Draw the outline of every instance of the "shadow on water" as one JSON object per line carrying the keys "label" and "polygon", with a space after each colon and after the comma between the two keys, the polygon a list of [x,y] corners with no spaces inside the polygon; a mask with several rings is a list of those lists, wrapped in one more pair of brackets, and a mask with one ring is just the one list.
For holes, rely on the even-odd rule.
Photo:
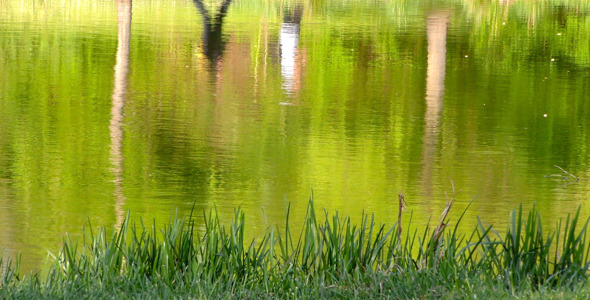
{"label": "shadow on water", "polygon": [[115,213],[117,218],[117,225],[122,223],[124,216],[124,210],[123,208],[125,201],[123,190],[123,156],[122,152],[123,134],[122,126],[124,105],[127,98],[127,85],[129,69],[130,36],[132,7],[131,0],[116,0],[117,13],[118,33],[118,42],[116,58],[116,64],[114,68],[114,87],[112,97],[111,119],[109,124],[110,140],[110,158],[114,180]]}

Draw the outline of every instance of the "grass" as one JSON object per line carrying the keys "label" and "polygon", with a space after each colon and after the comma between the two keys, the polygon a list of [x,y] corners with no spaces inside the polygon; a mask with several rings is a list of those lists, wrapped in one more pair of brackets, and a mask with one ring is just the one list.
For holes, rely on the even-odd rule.
{"label": "grass", "polygon": [[[109,234],[103,227],[95,233],[91,227],[80,242],[66,236],[63,246],[46,276],[35,274],[24,276],[19,275],[19,261],[1,260],[0,297],[5,298],[229,298],[413,298],[500,298],[580,298],[589,294],[588,277],[590,247],[587,243],[588,220],[582,222],[578,211],[563,223],[558,223],[555,230],[544,233],[536,208],[525,214],[522,207],[512,212],[506,233],[502,235],[480,221],[469,234],[459,234],[456,229],[465,212],[460,217],[453,229],[445,221],[454,201],[452,196],[436,227],[419,230],[399,226],[401,219],[391,227],[377,224],[372,216],[364,216],[360,224],[352,224],[350,218],[324,212],[321,218],[317,215],[311,198],[301,232],[292,232],[289,223],[289,209],[285,228],[269,227],[260,238],[250,241],[244,237],[245,215],[238,209],[230,226],[224,226],[213,211],[204,215],[205,229],[199,234],[192,215],[188,218],[173,217],[162,230],[142,223],[131,225],[129,215],[120,227]],[[405,208],[402,194],[398,197],[400,211]]]}

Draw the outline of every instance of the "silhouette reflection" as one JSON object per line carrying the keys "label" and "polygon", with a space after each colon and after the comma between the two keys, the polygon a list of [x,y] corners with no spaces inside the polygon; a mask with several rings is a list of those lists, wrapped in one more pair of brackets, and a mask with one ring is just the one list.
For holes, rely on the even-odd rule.
{"label": "silhouette reflection", "polygon": [[115,199],[115,211],[117,219],[117,224],[121,224],[124,217],[124,212],[123,208],[125,201],[122,184],[123,178],[123,158],[122,151],[123,133],[122,128],[124,104],[127,97],[127,84],[129,68],[130,35],[131,23],[131,0],[116,0],[118,29],[118,44],[116,58],[116,64],[114,68],[114,88],[112,96],[112,101],[111,118],[109,128],[111,145],[110,148],[110,161],[111,161],[115,187],[114,193]]}
{"label": "silhouette reflection", "polygon": [[[303,9],[302,3],[297,3],[294,8],[285,10],[284,21],[281,25],[280,36],[279,35],[280,47],[281,73],[283,82],[282,85],[283,90],[289,95],[293,95],[297,93],[301,86],[301,76],[302,78],[301,66],[297,63],[300,56],[298,47],[299,41],[301,20]],[[291,105],[294,103],[286,102],[280,102],[284,105]]]}
{"label": "silhouette reflection", "polygon": [[449,20],[449,16],[448,12],[434,12],[429,15],[426,20],[428,48],[426,88],[426,97],[425,130],[423,143],[422,176],[423,189],[428,195],[431,191],[432,172],[440,130],[440,115],[442,111],[445,86],[446,48],[447,31]]}
{"label": "silhouette reflection", "polygon": [[224,0],[215,16],[212,18],[209,13],[202,0],[193,0],[198,10],[202,17],[204,29],[203,34],[203,51],[208,60],[213,64],[217,62],[222,57],[226,42],[222,34],[222,29],[223,21],[226,15],[232,0]]}

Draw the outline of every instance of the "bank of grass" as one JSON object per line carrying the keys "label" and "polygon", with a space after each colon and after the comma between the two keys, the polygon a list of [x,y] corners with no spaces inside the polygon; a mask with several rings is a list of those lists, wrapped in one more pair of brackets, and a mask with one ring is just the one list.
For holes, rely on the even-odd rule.
{"label": "bank of grass", "polygon": [[[578,211],[550,232],[543,232],[539,215],[534,208],[526,214],[521,208],[512,212],[506,234],[498,235],[492,227],[479,222],[470,234],[462,235],[456,231],[457,226],[448,227],[446,218],[453,204],[451,199],[434,229],[426,228],[419,230],[399,227],[400,221],[391,227],[376,224],[371,216],[365,216],[360,224],[352,224],[349,218],[324,212],[319,219],[311,199],[301,232],[292,232],[289,218],[284,228],[271,227],[256,241],[246,241],[244,235],[245,215],[236,209],[234,221],[228,226],[222,225],[215,214],[205,214],[205,233],[198,234],[193,218],[174,218],[161,230],[152,226],[130,224],[128,216],[119,229],[108,235],[104,228],[94,233],[91,228],[79,243],[66,238],[64,245],[47,275],[19,275],[17,261],[1,261],[2,272],[0,297],[7,298],[270,298],[472,298],[477,297],[492,298],[582,298],[590,293],[588,285],[588,254],[587,234],[588,220],[582,222]],[[399,195],[399,209],[404,209],[403,195]]]}

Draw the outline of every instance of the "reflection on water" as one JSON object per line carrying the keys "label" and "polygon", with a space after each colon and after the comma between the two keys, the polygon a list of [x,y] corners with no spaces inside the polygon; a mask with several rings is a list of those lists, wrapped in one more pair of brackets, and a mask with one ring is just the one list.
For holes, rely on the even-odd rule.
{"label": "reflection on water", "polygon": [[[298,51],[300,30],[303,7],[302,3],[296,2],[295,7],[286,9],[284,16],[284,20],[282,24],[279,37],[280,45],[281,71],[283,86],[288,95],[293,95],[297,93],[301,87],[301,78],[302,74],[301,67],[297,61],[300,56]],[[280,102],[284,104],[293,104],[289,102]]]}
{"label": "reflection on water", "polygon": [[445,87],[446,48],[447,34],[447,29],[449,21],[449,13],[444,11],[438,11],[428,14],[426,21],[426,27],[428,47],[426,83],[426,97],[425,130],[423,144],[423,157],[422,178],[423,190],[427,195],[431,192],[432,186],[432,169],[437,158],[437,149],[440,130],[440,115],[442,110]]}
{"label": "reflection on water", "polygon": [[210,76],[210,82],[219,90],[221,86],[223,62],[222,57],[227,42],[223,34],[223,23],[232,0],[224,0],[219,7],[213,18],[202,0],[193,0],[201,16],[203,27],[202,41],[203,53],[208,61]]}
{"label": "reflection on water", "polygon": [[117,47],[116,62],[114,69],[114,88],[112,96],[112,101],[111,118],[109,127],[111,143],[110,159],[112,164],[112,169],[115,187],[114,191],[115,205],[115,213],[117,217],[117,224],[121,224],[124,217],[124,208],[125,197],[123,191],[123,155],[122,151],[123,137],[123,132],[122,128],[123,120],[123,113],[125,102],[127,95],[127,85],[129,69],[129,58],[131,31],[131,21],[132,7],[131,0],[116,0],[118,32],[117,37],[118,43]]}
{"label": "reflection on water", "polygon": [[222,34],[223,22],[232,0],[224,0],[219,7],[219,8],[215,15],[212,18],[209,11],[204,4],[202,0],[193,0],[201,16],[203,23],[203,33],[202,37],[204,54],[213,66],[221,59],[226,43],[226,41]]}
{"label": "reflection on water", "polygon": [[[128,208],[133,217],[162,223],[177,209],[180,215],[188,214],[194,202],[198,210],[216,207],[222,220],[230,220],[237,205],[246,210],[249,235],[254,235],[268,224],[284,225],[286,206],[291,203],[291,223],[297,229],[312,189],[317,206],[359,219],[361,212],[375,213],[377,222],[395,223],[397,192],[403,192],[419,226],[444,209],[444,192],[450,192],[449,177],[462,192],[452,208],[458,211],[474,196],[479,197],[464,220],[480,215],[501,230],[511,209],[536,203],[548,226],[581,204],[583,213],[589,216],[590,178],[590,50],[590,14],[590,4],[558,0],[558,6],[526,1],[448,1],[442,9],[428,1],[199,1],[133,0],[133,24],[131,24],[131,1],[70,1],[59,7],[49,3],[42,7],[26,1],[1,0],[12,4],[0,12],[0,223],[0,248],[23,251],[23,263],[30,269],[43,263],[48,251],[56,251],[65,232],[76,233],[90,219],[95,226],[117,224]],[[554,164],[581,179],[570,184],[564,182]]]}

